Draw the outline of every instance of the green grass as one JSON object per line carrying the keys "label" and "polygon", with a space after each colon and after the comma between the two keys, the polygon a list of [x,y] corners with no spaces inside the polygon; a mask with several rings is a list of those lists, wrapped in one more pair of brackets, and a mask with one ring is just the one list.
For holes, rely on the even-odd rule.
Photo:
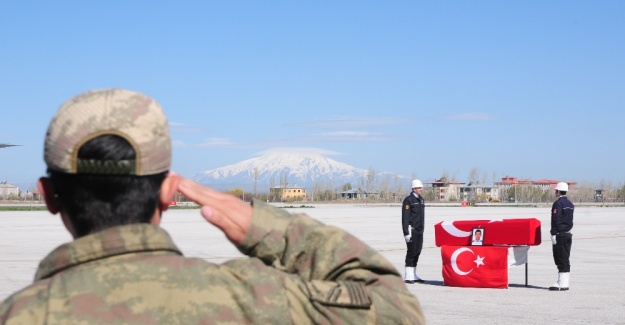
{"label": "green grass", "polygon": [[310,206],[302,205],[298,207],[292,206],[293,205],[289,206],[282,206],[278,208],[314,208],[314,206]]}
{"label": "green grass", "polygon": [[45,211],[48,209],[44,206],[40,206],[20,205],[4,206],[0,205],[0,211]]}
{"label": "green grass", "polygon": [[198,205],[187,205],[189,206],[183,205],[179,205],[175,206],[169,206],[169,209],[175,209],[173,210],[182,209],[198,209],[201,207]]}
{"label": "green grass", "polygon": [[[35,206],[29,205],[0,205],[0,211],[45,211],[48,209],[43,205],[39,205]],[[169,209],[175,209],[173,210],[184,209],[197,209],[201,208],[198,206],[170,206]]]}

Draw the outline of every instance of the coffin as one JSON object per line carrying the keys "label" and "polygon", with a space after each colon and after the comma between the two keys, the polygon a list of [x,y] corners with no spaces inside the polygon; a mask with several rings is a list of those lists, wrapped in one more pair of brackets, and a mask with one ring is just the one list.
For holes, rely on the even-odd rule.
{"label": "coffin", "polygon": [[482,245],[510,245],[517,246],[528,245],[532,246],[541,244],[541,224],[540,220],[533,218],[525,219],[512,219],[478,220],[445,221],[435,224],[435,238],[436,246],[440,247],[444,245],[457,246],[472,246],[472,232],[474,228],[482,228],[483,238]]}

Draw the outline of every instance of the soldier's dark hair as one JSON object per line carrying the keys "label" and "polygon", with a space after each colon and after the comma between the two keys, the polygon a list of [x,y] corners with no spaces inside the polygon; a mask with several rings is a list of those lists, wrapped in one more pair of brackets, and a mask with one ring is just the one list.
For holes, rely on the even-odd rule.
{"label": "soldier's dark hair", "polygon": [[[66,212],[75,231],[76,237],[80,237],[115,226],[136,223],[149,223],[157,207],[159,200],[160,187],[167,173],[166,172],[148,176],[122,175],[72,174],[48,170],[49,177],[57,195],[62,208]],[[86,142],[79,150],[77,158],[115,161],[135,159],[136,154],[130,143],[123,138],[115,135],[103,135]]]}

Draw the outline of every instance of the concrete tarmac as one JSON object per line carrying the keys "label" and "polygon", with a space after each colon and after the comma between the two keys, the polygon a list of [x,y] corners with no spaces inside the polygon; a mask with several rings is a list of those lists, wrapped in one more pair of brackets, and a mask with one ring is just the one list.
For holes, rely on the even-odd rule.
{"label": "concrete tarmac", "polygon": [[[424,248],[417,267],[417,274],[427,281],[423,284],[408,284],[408,288],[421,302],[428,324],[625,324],[625,318],[625,207],[576,207],[571,260],[570,291],[551,292],[547,289],[557,279],[557,269],[553,262],[549,231],[549,207],[444,207],[428,206],[426,210],[426,230],[424,236]],[[525,286],[525,268],[521,266],[509,268],[509,289],[463,288],[443,286],[440,248],[434,245],[434,224],[443,221],[482,219],[505,219],[509,218],[536,218],[542,221],[542,244],[529,249],[528,286]],[[39,261],[55,247],[71,239],[58,217],[42,211],[32,211],[0,212],[0,299],[4,299],[12,293],[31,283]],[[354,205],[306,204],[315,208],[287,208],[292,212],[303,212],[325,223],[345,229],[379,251],[392,262],[403,276],[405,244],[401,230],[400,205]],[[214,263],[221,263],[232,258],[245,258],[227,241],[222,233],[204,221],[197,210],[171,210],[165,213],[163,225],[186,256],[200,257]]]}

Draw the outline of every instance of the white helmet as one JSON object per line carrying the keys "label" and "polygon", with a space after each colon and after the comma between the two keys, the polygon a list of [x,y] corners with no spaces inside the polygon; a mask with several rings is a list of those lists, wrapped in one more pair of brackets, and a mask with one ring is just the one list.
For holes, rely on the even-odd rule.
{"label": "white helmet", "polygon": [[418,179],[414,179],[412,182],[412,187],[410,188],[422,188],[423,186],[422,182]]}
{"label": "white helmet", "polygon": [[565,182],[560,182],[556,184],[555,190],[566,192],[568,191],[568,184]]}

